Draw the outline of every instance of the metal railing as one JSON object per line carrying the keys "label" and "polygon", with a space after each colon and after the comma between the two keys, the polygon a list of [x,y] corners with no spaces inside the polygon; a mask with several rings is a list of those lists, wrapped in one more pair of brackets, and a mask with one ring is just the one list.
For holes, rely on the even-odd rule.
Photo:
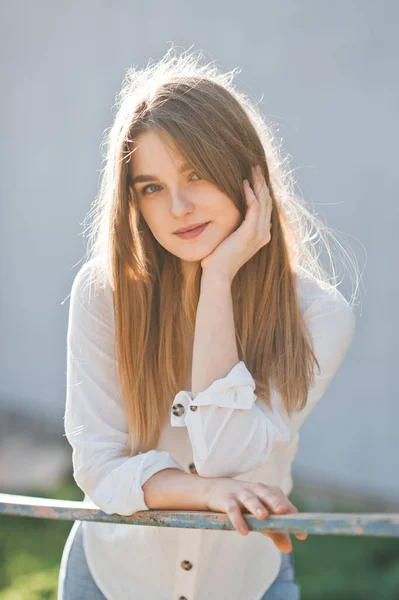
{"label": "metal railing", "polygon": [[[71,501],[0,493],[0,514],[27,517],[73,521],[77,520],[163,527],[177,527],[197,529],[234,530],[232,523],[225,513],[202,511],[151,510],[139,511],[129,516],[106,513],[86,501]],[[250,514],[242,513],[250,531],[272,531],[293,534],[324,535],[341,535],[375,537],[399,537],[399,513],[300,513],[270,516],[265,520],[261,520]]]}

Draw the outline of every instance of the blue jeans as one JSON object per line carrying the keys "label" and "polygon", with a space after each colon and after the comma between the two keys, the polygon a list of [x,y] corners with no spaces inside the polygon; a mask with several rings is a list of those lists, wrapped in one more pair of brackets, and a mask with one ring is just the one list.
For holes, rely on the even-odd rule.
{"label": "blue jeans", "polygon": [[299,585],[296,581],[295,572],[295,564],[293,552],[281,554],[282,560],[280,570],[277,577],[269,588],[262,597],[261,600],[300,600],[301,594],[301,589]]}
{"label": "blue jeans", "polygon": [[[91,576],[85,557],[83,546],[81,521],[75,521],[70,531],[63,551],[59,573],[58,586],[58,595],[57,600],[106,600]],[[293,553],[282,553],[282,562],[279,574],[270,587],[260,600],[300,600],[300,588],[295,579],[295,571]]]}

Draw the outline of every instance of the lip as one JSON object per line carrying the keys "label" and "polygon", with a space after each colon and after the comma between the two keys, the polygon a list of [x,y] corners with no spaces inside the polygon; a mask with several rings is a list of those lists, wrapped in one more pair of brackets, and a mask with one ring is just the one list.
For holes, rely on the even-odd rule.
{"label": "lip", "polygon": [[201,225],[187,231],[188,230],[179,233],[175,231],[175,234],[184,239],[189,239],[194,238],[201,234],[206,228],[209,224],[211,222],[207,222],[202,224]]}
{"label": "lip", "polygon": [[174,233],[178,234],[187,232],[202,226],[207,223],[204,222],[202,223],[198,223],[190,226],[186,228],[182,228],[174,232]]}

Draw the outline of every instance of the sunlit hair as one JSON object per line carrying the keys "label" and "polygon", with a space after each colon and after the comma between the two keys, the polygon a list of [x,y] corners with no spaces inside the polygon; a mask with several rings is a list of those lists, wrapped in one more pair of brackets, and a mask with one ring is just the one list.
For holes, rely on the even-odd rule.
{"label": "sunlit hair", "polygon": [[[151,60],[144,69],[129,67],[117,97],[115,118],[103,141],[106,151],[99,193],[86,219],[90,222],[85,231],[88,235],[87,260],[93,259],[92,284],[112,286],[118,370],[129,429],[129,442],[123,454],[130,455],[156,448],[163,428],[170,418],[171,405],[177,392],[185,388],[191,353],[188,341],[194,337],[196,311],[200,294],[201,266],[199,260],[184,285],[180,259],[163,248],[156,240],[141,214],[129,177],[135,139],[146,130],[169,134],[185,159],[189,162],[200,176],[212,182],[233,200],[244,220],[246,205],[241,183],[246,177],[252,185],[251,166],[260,164],[273,201],[271,240],[240,268],[232,283],[232,293],[238,354],[256,381],[256,395],[270,407],[270,383],[278,390],[289,414],[304,409],[315,368],[319,368],[298,303],[295,276],[301,270],[327,288],[335,285],[334,265],[327,238],[335,239],[328,227],[319,221],[295,194],[293,177],[274,137],[272,128],[246,94],[238,92],[232,84],[238,69],[223,74],[212,62],[204,65],[202,52],[181,51],[171,48],[159,62]],[[320,264],[317,245],[320,240],[326,245],[334,277]]]}

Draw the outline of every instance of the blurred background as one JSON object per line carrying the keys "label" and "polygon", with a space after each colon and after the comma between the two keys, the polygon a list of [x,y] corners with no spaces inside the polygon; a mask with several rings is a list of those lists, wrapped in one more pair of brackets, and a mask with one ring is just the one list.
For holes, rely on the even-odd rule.
{"label": "blurred background", "polygon": [[[0,5],[1,122],[0,317],[0,492],[83,500],[83,494],[72,480],[71,449],[63,433],[66,374],[66,337],[70,287],[84,257],[82,223],[98,190],[103,132],[112,124],[112,107],[128,66],[145,66],[150,58],[160,59],[172,43],[185,49],[201,50],[223,70],[241,67],[234,84],[258,103],[290,155],[298,191],[320,217],[354,249],[361,277],[355,336],[341,369],[301,430],[299,450],[293,466],[294,488],[291,498],[301,512],[399,512],[398,434],[399,406],[397,389],[398,329],[398,204],[393,191],[398,178],[397,157],[399,83],[397,73],[399,5],[393,1],[295,0],[251,2],[149,0],[145,3],[121,0],[57,3],[18,0]],[[304,599],[399,599],[399,539],[313,536],[303,542],[292,538],[298,579]],[[59,561],[71,523],[0,516],[0,600],[55,598]],[[349,301],[356,283],[346,275],[339,288]]]}

